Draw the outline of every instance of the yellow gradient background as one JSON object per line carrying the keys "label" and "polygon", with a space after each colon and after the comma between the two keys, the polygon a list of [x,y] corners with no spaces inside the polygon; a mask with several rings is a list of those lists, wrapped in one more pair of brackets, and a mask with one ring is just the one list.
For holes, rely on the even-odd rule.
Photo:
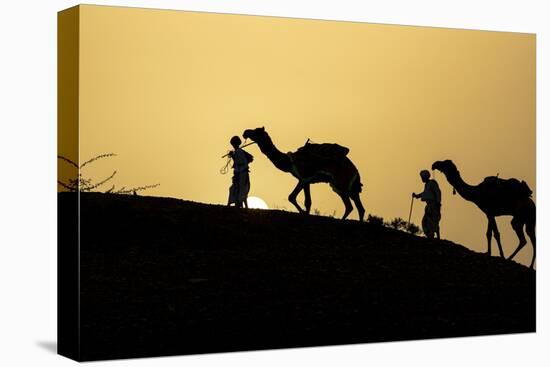
{"label": "yellow gradient background", "polygon": [[[263,17],[92,6],[80,6],[80,156],[82,161],[100,153],[115,152],[118,156],[91,164],[83,173],[85,177],[102,178],[117,168],[116,186],[162,185],[143,194],[174,197],[201,202],[226,204],[231,176],[218,173],[225,162],[219,157],[229,149],[229,139],[249,128],[264,126],[281,152],[294,151],[309,138],[316,142],[336,142],[350,148],[350,157],[360,171],[364,188],[362,199],[368,212],[389,219],[408,216],[411,192],[421,192],[422,184],[417,173],[441,158],[454,160],[467,183],[476,184],[489,174],[524,179],[535,191],[535,35],[526,34]],[[486,218],[476,206],[452,194],[452,189],[441,174],[435,173],[443,194],[442,236],[477,251],[486,251]],[[254,145],[247,150],[256,157],[251,166],[251,195],[264,199],[270,207],[292,208],[286,199],[296,182],[292,175],[278,171]],[[327,185],[312,186],[313,207],[325,214],[343,215],[343,204]],[[511,216],[497,219],[507,256],[517,247],[517,239],[509,224]],[[412,219],[419,225],[424,207],[416,200]],[[516,259],[528,265],[532,252],[529,244]]]}

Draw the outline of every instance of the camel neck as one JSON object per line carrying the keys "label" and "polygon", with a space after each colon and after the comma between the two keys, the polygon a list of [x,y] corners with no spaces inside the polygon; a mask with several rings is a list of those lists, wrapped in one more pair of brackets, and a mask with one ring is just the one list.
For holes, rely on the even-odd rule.
{"label": "camel neck", "polygon": [[269,136],[267,136],[263,139],[256,141],[260,149],[270,160],[277,168],[285,172],[290,172],[292,168],[290,159],[287,154],[280,152],[276,147]]}
{"label": "camel neck", "polygon": [[446,174],[446,176],[448,181],[456,190],[463,198],[469,201],[475,201],[477,198],[477,192],[474,186],[468,184],[463,180],[458,171],[455,173]]}

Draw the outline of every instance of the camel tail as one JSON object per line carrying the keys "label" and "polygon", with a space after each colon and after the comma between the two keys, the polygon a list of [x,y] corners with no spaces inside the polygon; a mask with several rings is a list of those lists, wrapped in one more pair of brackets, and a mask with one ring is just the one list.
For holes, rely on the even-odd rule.
{"label": "camel tail", "polygon": [[532,198],[530,198],[529,201],[529,208],[528,223],[531,223],[534,227],[536,224],[536,205]]}
{"label": "camel tail", "polygon": [[353,193],[358,193],[362,192],[362,188],[363,184],[361,182],[360,175],[358,171],[357,171],[353,180],[351,183],[350,191]]}

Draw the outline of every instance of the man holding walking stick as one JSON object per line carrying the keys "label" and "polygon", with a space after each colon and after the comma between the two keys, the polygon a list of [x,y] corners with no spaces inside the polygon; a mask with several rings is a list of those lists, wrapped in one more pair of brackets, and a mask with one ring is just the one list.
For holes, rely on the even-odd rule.
{"label": "man holding walking stick", "polygon": [[[434,238],[435,234],[439,240],[440,238],[440,233],[439,222],[441,218],[441,192],[437,182],[430,178],[430,172],[427,170],[421,170],[420,175],[421,179],[424,184],[424,190],[421,194],[412,193],[412,198],[419,198],[426,203],[425,212],[422,221],[422,228],[427,238]],[[411,207],[412,209],[412,202]]]}

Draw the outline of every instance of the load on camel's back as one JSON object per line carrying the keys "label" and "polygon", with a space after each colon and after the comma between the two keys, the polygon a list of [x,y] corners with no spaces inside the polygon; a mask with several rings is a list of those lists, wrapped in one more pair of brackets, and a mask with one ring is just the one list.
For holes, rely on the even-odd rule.
{"label": "load on camel's back", "polygon": [[512,198],[522,199],[531,197],[533,192],[525,181],[520,181],[514,178],[506,179],[499,178],[498,176],[487,176],[480,185],[481,189],[486,195],[495,196],[504,196]]}
{"label": "load on camel's back", "polygon": [[[350,151],[349,148],[333,143],[321,143],[323,144],[311,143],[308,140],[305,145],[301,147],[295,152],[291,152],[287,153],[291,159],[293,171],[292,172],[295,177],[305,182],[311,183],[326,182],[328,181],[332,189],[337,193],[350,190],[357,179],[358,174],[356,168],[352,165],[345,163],[349,162],[347,155]],[[332,182],[338,180],[333,184]],[[361,191],[359,186],[359,192]]]}
{"label": "load on camel's back", "polygon": [[320,144],[314,143],[310,143],[308,138],[308,140],[304,146],[299,148],[293,155],[301,155],[299,154],[307,155],[318,158],[322,160],[326,160],[327,162],[336,160],[338,161],[346,157],[350,150],[348,148],[335,143],[324,143]]}

